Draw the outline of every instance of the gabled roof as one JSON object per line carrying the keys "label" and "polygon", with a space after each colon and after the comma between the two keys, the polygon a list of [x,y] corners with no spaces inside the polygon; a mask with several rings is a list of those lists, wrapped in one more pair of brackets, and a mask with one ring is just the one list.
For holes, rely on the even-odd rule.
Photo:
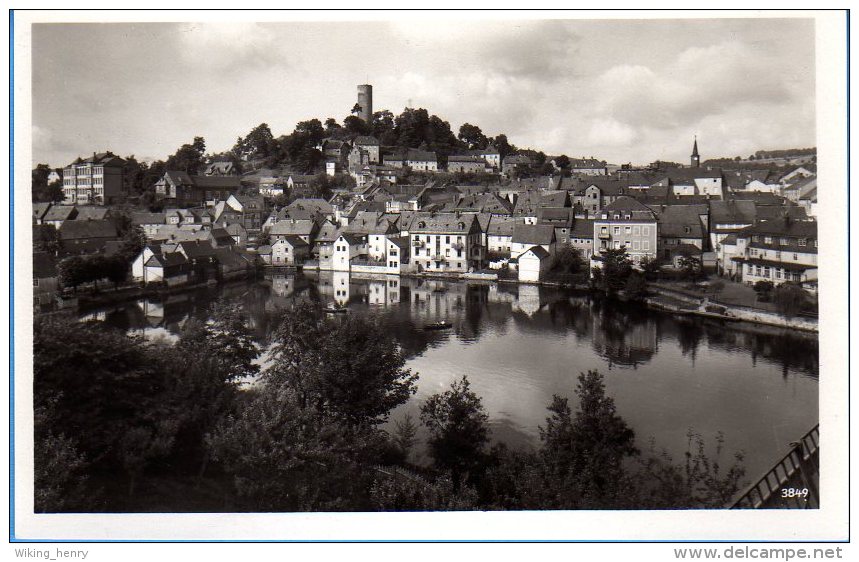
{"label": "gabled roof", "polygon": [[314,221],[310,220],[302,220],[288,219],[279,221],[272,226],[269,232],[269,234],[273,236],[296,235],[302,235],[307,236],[311,235],[315,227]]}
{"label": "gabled roof", "polygon": [[164,175],[165,179],[167,179],[172,183],[176,185],[193,185],[194,183],[188,173],[183,171],[166,171]]}
{"label": "gabled roof", "polygon": [[52,205],[46,212],[43,218],[44,221],[63,221],[68,220],[77,216],[77,210],[74,205]]}
{"label": "gabled roof", "polygon": [[87,205],[85,206],[76,206],[78,213],[74,220],[102,220],[107,218],[110,214],[110,209],[106,207]]}
{"label": "gabled roof", "polygon": [[552,244],[555,240],[555,233],[554,226],[550,225],[536,225],[520,224],[515,227],[512,237],[512,243],[524,244],[545,245]]}
{"label": "gabled roof", "polygon": [[712,201],[709,203],[710,213],[710,224],[712,228],[719,224],[753,224],[756,216],[756,206],[754,201],[746,200],[731,199],[726,201]]}
{"label": "gabled roof", "polygon": [[571,207],[543,207],[537,210],[537,218],[538,224],[549,224],[567,226],[567,227],[571,226],[574,220],[574,209]]}
{"label": "gabled roof", "polygon": [[546,249],[539,245],[535,245],[530,248],[524,252],[519,257],[520,261],[523,254],[531,253],[535,255],[538,259],[542,260],[550,257],[550,253]]}
{"label": "gabled roof", "polygon": [[379,140],[372,136],[358,136],[353,141],[355,145],[366,146],[379,146],[380,144]]}
{"label": "gabled roof", "polygon": [[147,266],[176,267],[187,264],[188,260],[182,253],[178,252],[168,252],[170,253],[154,254],[149,258],[145,264]]}
{"label": "gabled roof", "polygon": [[60,239],[65,240],[96,238],[116,238],[117,234],[116,227],[111,221],[105,220],[88,220],[84,221],[72,220],[65,220],[58,230]]}
{"label": "gabled roof", "polygon": [[593,232],[594,219],[580,219],[576,218],[570,233],[570,237],[579,238],[593,238],[594,230]]}
{"label": "gabled roof", "polygon": [[804,207],[797,205],[778,206],[764,205],[756,205],[756,219],[757,221],[782,219],[787,216],[796,221],[805,221],[809,218]]}
{"label": "gabled roof", "polygon": [[655,213],[660,224],[659,233],[661,237],[678,238],[702,238],[705,234],[700,215],[707,215],[709,209],[707,205],[669,205],[651,208]]}
{"label": "gabled roof", "polygon": [[602,211],[617,211],[637,213],[641,217],[648,216],[655,219],[650,208],[633,198],[628,196],[620,196],[611,203],[603,207]]}
{"label": "gabled roof", "polygon": [[410,229],[410,233],[467,234],[473,228],[476,218],[473,214],[443,213],[424,213],[422,212],[417,214],[412,223]]}
{"label": "gabled roof", "polygon": [[131,220],[132,224],[137,225],[162,224],[166,224],[166,216],[164,212],[157,213],[149,212],[133,212],[131,215]]}
{"label": "gabled roof", "polygon": [[303,247],[309,247],[308,243],[298,236],[292,235],[288,235],[283,238],[272,244],[272,246],[283,243],[290,245],[294,248]]}
{"label": "gabled roof", "polygon": [[33,203],[33,218],[38,219],[42,219],[50,208],[53,203],[47,202],[40,202],[36,203]]}
{"label": "gabled roof", "polygon": [[351,245],[360,245],[366,243],[366,235],[361,234],[357,233],[350,233],[342,232],[338,239],[342,239]]}
{"label": "gabled roof", "polygon": [[493,217],[489,224],[487,234],[490,236],[512,236],[514,231],[517,226],[523,224],[521,219],[508,218],[504,217]]}
{"label": "gabled roof", "polygon": [[215,248],[208,242],[197,240],[193,241],[184,241],[179,243],[179,247],[188,258],[190,259],[207,258],[215,254]]}

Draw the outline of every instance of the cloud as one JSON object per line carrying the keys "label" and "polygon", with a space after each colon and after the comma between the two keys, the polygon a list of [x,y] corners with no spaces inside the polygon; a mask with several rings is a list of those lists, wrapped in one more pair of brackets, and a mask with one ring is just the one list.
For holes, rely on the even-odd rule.
{"label": "cloud", "polygon": [[211,69],[234,70],[243,66],[255,67],[283,63],[284,59],[277,45],[277,34],[270,28],[263,24],[250,22],[210,22],[206,23],[189,23],[180,25],[180,54],[186,62]]}

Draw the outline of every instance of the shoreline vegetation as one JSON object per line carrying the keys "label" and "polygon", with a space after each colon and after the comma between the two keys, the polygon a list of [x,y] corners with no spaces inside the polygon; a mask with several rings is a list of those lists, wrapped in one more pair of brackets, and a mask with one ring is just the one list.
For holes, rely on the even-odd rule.
{"label": "shoreline vegetation", "polygon": [[[551,398],[537,448],[519,451],[492,441],[483,399],[471,390],[467,373],[460,373],[451,386],[421,403],[419,421],[405,416],[389,431],[382,429],[392,410],[413,397],[419,375],[404,368],[406,361],[396,341],[379,329],[373,318],[348,315],[327,318],[320,307],[304,302],[281,314],[266,346],[272,360],[263,371],[254,361],[262,351],[255,343],[240,305],[222,300],[212,306],[209,322],[188,321],[176,342],[150,341],[95,322],[78,323],[58,317],[38,317],[34,327],[35,501],[36,512],[195,512],[394,511],[558,509],[657,509],[726,507],[746,485],[742,451],[729,454],[722,435],[702,436],[689,428],[685,458],[673,459],[652,440],[643,443],[617,410],[599,371],[582,372],[568,394]],[[431,465],[410,463],[420,424],[424,426]],[[262,383],[245,389],[240,381],[258,374]]]}

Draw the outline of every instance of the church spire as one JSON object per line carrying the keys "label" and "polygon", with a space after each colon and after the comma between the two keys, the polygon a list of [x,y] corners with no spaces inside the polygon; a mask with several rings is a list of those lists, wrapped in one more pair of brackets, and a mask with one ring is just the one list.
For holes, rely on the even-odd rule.
{"label": "church spire", "polygon": [[691,156],[691,167],[695,167],[695,168],[699,167],[700,163],[700,158],[698,150],[697,141],[697,135],[695,135],[693,146],[693,150]]}

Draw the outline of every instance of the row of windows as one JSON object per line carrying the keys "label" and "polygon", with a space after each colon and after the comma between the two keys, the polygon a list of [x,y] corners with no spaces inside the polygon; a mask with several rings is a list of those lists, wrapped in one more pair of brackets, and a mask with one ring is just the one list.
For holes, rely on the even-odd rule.
{"label": "row of windows", "polygon": [[[649,226],[624,226],[624,234],[631,234],[635,236],[641,236],[639,235],[649,236]],[[621,226],[613,226],[613,234],[617,235],[621,233]],[[600,230],[601,234],[608,234],[608,227],[602,226]]]}
{"label": "row of windows", "polygon": [[[752,235],[752,242],[761,242],[762,239],[764,244],[774,244],[774,237],[768,236]],[[806,238],[798,238],[797,243],[800,247],[804,247],[808,245],[810,241]],[[785,246],[791,243],[789,238],[783,237],[779,237],[779,245]],[[810,240],[812,241],[814,247],[817,247],[817,239]]]}
{"label": "row of windows", "polygon": [[[770,268],[769,266],[762,266],[747,264],[746,269],[747,274],[767,279],[771,278],[778,280],[790,280],[798,282],[801,282],[802,278],[802,274],[796,271],[792,272],[782,268]],[[772,277],[771,276],[771,269],[772,269]]]}

